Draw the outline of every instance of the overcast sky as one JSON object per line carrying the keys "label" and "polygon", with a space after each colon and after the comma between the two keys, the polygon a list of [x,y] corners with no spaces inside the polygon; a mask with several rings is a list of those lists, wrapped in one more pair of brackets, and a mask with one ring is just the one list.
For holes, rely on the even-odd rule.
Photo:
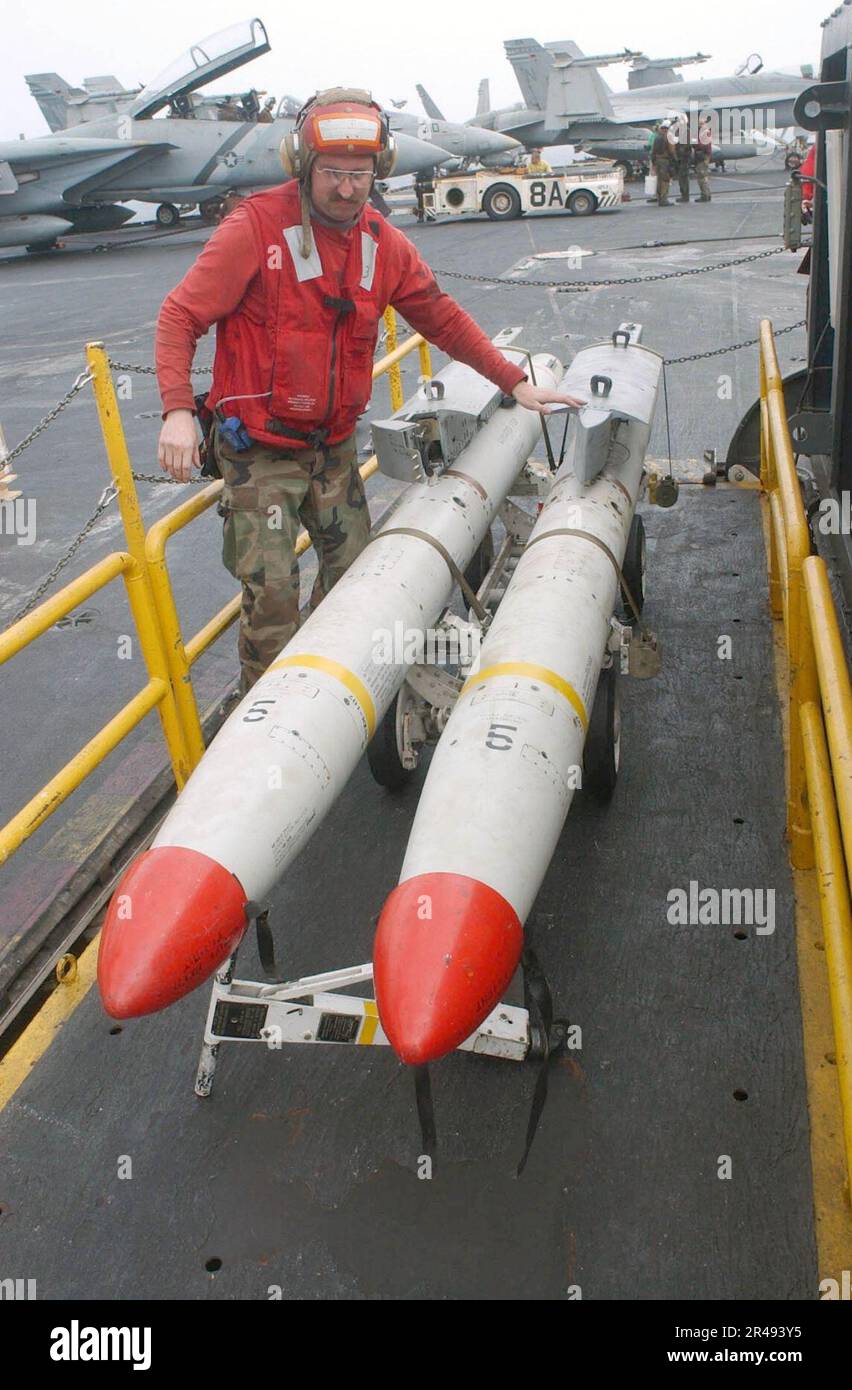
{"label": "overcast sky", "polygon": [[[88,75],[115,74],[127,87],[146,82],[195,41],[256,13],[266,25],[273,51],[217,85],[218,90],[254,86],[278,97],[286,92],[303,98],[318,87],[341,83],[369,86],[381,102],[407,97],[407,111],[422,112],[414,86],[421,81],[449,119],[466,119],[475,109],[478,80],[489,77],[493,106],[517,102],[521,97],[502,47],[503,39],[533,36],[542,43],[572,38],[588,54],[629,48],[662,58],[701,51],[712,54],[712,62],[686,70],[694,76],[729,73],[752,52],[760,53],[767,67],[797,71],[800,63],[818,63],[821,33],[819,23],[834,6],[827,0],[716,0],[710,6],[612,0],[594,7],[561,5],[521,6],[514,0],[490,0],[482,6],[447,0],[391,6],[386,0],[325,0],[320,4],[273,4],[250,10],[243,0],[147,0],[117,5],[114,0],[39,1],[29,10],[19,4],[6,11],[0,55],[0,140],[48,133],[46,125],[23,80],[26,73],[54,71],[76,86]],[[617,65],[603,74],[615,90],[626,87],[626,68]]]}

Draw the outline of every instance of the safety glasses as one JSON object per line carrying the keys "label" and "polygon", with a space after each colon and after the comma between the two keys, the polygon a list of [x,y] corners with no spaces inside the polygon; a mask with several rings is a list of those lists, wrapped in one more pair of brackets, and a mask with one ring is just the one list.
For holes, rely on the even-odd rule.
{"label": "safety glasses", "polygon": [[317,174],[328,182],[338,186],[346,180],[350,180],[354,188],[366,188],[374,177],[372,170],[360,171],[343,170],[323,167],[316,170]]}

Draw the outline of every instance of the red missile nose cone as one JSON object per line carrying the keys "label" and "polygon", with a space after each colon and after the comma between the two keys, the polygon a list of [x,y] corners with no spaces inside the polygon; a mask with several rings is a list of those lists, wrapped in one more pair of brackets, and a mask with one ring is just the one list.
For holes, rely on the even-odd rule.
{"label": "red missile nose cone", "polygon": [[485,884],[465,876],[449,873],[428,873],[403,882],[389,895],[379,919],[374,948],[374,981],[381,1026],[398,1056],[406,1063],[417,1065],[441,1058],[470,1036],[496,1005],[517,967],[522,948],[523,929],[514,909],[500,894]]}
{"label": "red missile nose cone", "polygon": [[233,951],[247,928],[245,892],[233,874],[204,854],[188,848],[164,846],[145,851],[127,870],[110,903],[99,947],[98,980],[104,1007],[113,1018],[133,1017],[157,1011],[173,1003],[204,982]]}

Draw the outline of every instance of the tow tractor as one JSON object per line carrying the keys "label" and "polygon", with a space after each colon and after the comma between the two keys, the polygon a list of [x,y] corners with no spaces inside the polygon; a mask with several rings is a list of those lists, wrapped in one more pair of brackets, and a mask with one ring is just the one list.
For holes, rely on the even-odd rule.
{"label": "tow tractor", "polygon": [[416,185],[418,221],[432,221],[443,215],[469,215],[484,212],[493,221],[513,220],[527,213],[563,211],[579,216],[591,215],[601,209],[616,209],[622,204],[624,187],[624,170],[610,161],[591,161],[583,165],[582,172],[556,171],[546,175],[532,175],[519,169],[483,170],[422,180]]}

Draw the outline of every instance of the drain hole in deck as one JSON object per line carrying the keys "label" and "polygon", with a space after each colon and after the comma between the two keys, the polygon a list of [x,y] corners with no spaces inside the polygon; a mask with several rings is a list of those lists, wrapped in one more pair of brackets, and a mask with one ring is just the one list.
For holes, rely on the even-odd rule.
{"label": "drain hole in deck", "polygon": [[123,1025],[116,1025],[111,1027],[109,1031],[110,1035],[114,1036],[122,1033],[123,1029]]}
{"label": "drain hole in deck", "polygon": [[740,928],[733,932],[733,936],[738,940],[747,940],[747,932]]}
{"label": "drain hole in deck", "polygon": [[743,818],[739,817],[733,817],[733,823],[737,825],[741,825],[745,823]]}
{"label": "drain hole in deck", "polygon": [[222,1266],[222,1260],[217,1257],[213,1257],[205,1262],[205,1270],[211,1273],[218,1272]]}
{"label": "drain hole in deck", "polygon": [[733,1093],[734,1099],[740,1102],[745,1102],[748,1098],[748,1094],[745,1090],[737,1089]]}

